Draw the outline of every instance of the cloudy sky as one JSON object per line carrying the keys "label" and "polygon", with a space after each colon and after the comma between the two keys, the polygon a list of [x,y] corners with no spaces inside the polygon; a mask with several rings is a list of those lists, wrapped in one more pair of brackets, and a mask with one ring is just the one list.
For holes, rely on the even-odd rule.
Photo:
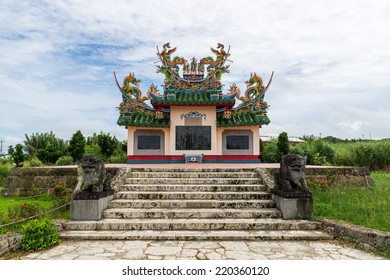
{"label": "cloudy sky", "polygon": [[2,0],[0,4],[0,139],[5,140],[5,147],[23,141],[25,133],[53,131],[59,137],[67,139],[79,128],[85,136],[102,131],[116,135],[120,139],[126,139],[125,129],[116,125],[118,114],[116,107],[122,99],[114,81],[112,71],[116,71],[120,80],[130,72],[134,72],[144,92],[153,83],[159,86],[163,83],[163,76],[155,72],[156,47],[168,42],[178,50],[175,54],[189,59],[194,56],[198,58],[211,55],[210,47],[216,47],[218,42],[231,46],[231,74],[225,74],[222,80],[226,92],[230,84],[235,83],[244,91],[245,83],[251,72],[257,72],[268,82],[271,72],[275,71],[274,79],[265,99],[271,106],[268,113],[272,123],[261,130],[262,135],[276,135],[285,130],[292,136],[312,135],[331,135],[342,138],[367,138],[379,139],[390,137],[390,1],[357,0],[257,1],[238,0],[188,1],[175,0],[57,1],[26,1]]}

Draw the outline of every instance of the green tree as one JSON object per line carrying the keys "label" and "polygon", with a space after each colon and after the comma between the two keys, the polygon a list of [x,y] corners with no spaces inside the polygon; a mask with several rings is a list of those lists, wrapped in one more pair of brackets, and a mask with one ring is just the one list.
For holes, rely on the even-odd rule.
{"label": "green tree", "polygon": [[24,148],[28,155],[30,160],[36,157],[41,161],[47,164],[53,164],[62,156],[67,155],[68,142],[56,137],[53,132],[48,133],[33,133],[31,136],[25,135],[26,139],[24,142]]}
{"label": "green tree", "polygon": [[55,147],[52,143],[48,143],[46,147],[42,149],[38,149],[37,154],[38,159],[47,164],[54,164],[63,154],[62,152]]}
{"label": "green tree", "polygon": [[72,137],[70,141],[69,142],[69,147],[68,149],[69,153],[75,162],[83,157],[83,156],[85,152],[86,141],[83,135],[79,129]]}
{"label": "green tree", "polygon": [[289,145],[287,132],[283,132],[279,134],[278,139],[277,146],[279,151],[281,155],[287,155],[289,152]]}
{"label": "green tree", "polygon": [[12,146],[10,146],[9,151],[12,152],[11,155],[12,158],[14,163],[15,163],[17,167],[22,167],[23,164],[22,164],[25,158],[25,157],[23,150],[23,146],[21,144],[17,144],[13,150]]}
{"label": "green tree", "polygon": [[115,136],[114,138],[109,135],[110,134],[104,134],[102,133],[98,135],[98,141],[97,141],[103,155],[107,158],[108,158],[113,154],[115,150],[118,145],[118,140],[116,140]]}
{"label": "green tree", "polygon": [[260,144],[259,142],[260,148],[260,162],[264,162],[265,160],[265,152],[264,147],[265,149],[264,145],[264,141],[263,143],[262,139],[260,139]]}

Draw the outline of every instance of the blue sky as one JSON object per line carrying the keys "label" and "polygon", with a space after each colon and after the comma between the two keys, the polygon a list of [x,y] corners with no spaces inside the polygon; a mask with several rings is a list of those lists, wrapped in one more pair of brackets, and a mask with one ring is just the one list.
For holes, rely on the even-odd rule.
{"label": "blue sky", "polygon": [[198,58],[211,55],[210,49],[220,43],[231,46],[231,74],[224,74],[225,93],[231,83],[236,83],[244,92],[245,82],[251,72],[257,72],[267,81],[274,70],[274,79],[265,99],[271,106],[269,110],[270,125],[262,127],[261,135],[276,135],[285,130],[292,136],[313,135],[331,135],[342,138],[369,138],[370,132],[373,139],[389,138],[390,128],[390,5],[390,1],[327,1],[323,0],[291,1],[283,0],[273,1],[225,0],[203,1],[156,0],[130,1],[24,1],[2,0],[0,4],[0,139],[6,140],[5,146],[14,145],[24,139],[24,134],[53,131],[57,136],[67,139],[79,129],[87,136],[100,131],[109,132],[121,139],[127,138],[125,129],[116,125],[118,114],[115,107],[121,102],[121,96],[116,87],[112,73],[116,70],[119,80],[130,72],[134,72],[144,92],[153,83],[159,86],[163,83],[163,76],[155,72],[156,47],[168,42],[178,50],[175,54],[189,59],[194,56]]}

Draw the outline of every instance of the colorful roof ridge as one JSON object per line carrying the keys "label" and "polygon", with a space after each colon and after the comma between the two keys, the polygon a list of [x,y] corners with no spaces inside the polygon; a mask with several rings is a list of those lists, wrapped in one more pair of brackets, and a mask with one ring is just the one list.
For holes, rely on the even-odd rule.
{"label": "colorful roof ridge", "polygon": [[[192,105],[206,106],[211,105],[217,106],[217,118],[218,126],[228,126],[261,125],[270,123],[267,114],[268,105],[264,100],[265,94],[272,80],[273,71],[268,85],[264,87],[263,80],[256,73],[252,74],[247,82],[247,89],[243,95],[235,84],[231,85],[227,93],[223,94],[220,80],[222,75],[229,72],[229,65],[225,65],[230,55],[230,45],[226,52],[223,44],[218,44],[216,49],[210,49],[216,55],[215,59],[210,56],[198,60],[193,56],[189,64],[185,58],[176,56],[172,58],[172,54],[176,51],[176,48],[171,48],[169,43],[165,43],[161,52],[157,49],[157,54],[162,64],[157,66],[157,72],[165,75],[163,88],[165,93],[160,94],[156,86],[152,84],[144,97],[139,87],[140,81],[131,73],[122,81],[124,85],[120,86],[114,74],[117,85],[122,94],[122,101],[118,108],[120,115],[118,121],[118,125],[156,127],[169,126],[170,110],[171,105],[181,106]],[[152,106],[145,104],[146,100],[150,100]],[[179,75],[180,71],[179,65],[182,69],[182,77]],[[234,108],[237,99],[240,104]],[[148,114],[143,116],[141,112]]]}

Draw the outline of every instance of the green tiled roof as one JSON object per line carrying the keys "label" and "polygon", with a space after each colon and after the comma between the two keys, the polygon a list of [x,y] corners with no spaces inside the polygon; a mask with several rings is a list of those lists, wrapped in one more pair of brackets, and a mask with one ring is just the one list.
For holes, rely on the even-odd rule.
{"label": "green tiled roof", "polygon": [[120,115],[119,119],[118,120],[118,125],[126,126],[143,127],[169,127],[170,123],[170,119],[165,118],[161,119],[157,119],[154,114],[136,111],[137,112],[131,113],[133,114]]}
{"label": "green tiled roof", "polygon": [[231,118],[227,119],[223,118],[223,114],[219,114],[217,117],[217,127],[229,127],[246,126],[250,126],[268,124],[269,120],[267,116],[258,116],[254,113],[250,111],[246,111],[244,112],[237,111],[237,112],[232,113]]}

